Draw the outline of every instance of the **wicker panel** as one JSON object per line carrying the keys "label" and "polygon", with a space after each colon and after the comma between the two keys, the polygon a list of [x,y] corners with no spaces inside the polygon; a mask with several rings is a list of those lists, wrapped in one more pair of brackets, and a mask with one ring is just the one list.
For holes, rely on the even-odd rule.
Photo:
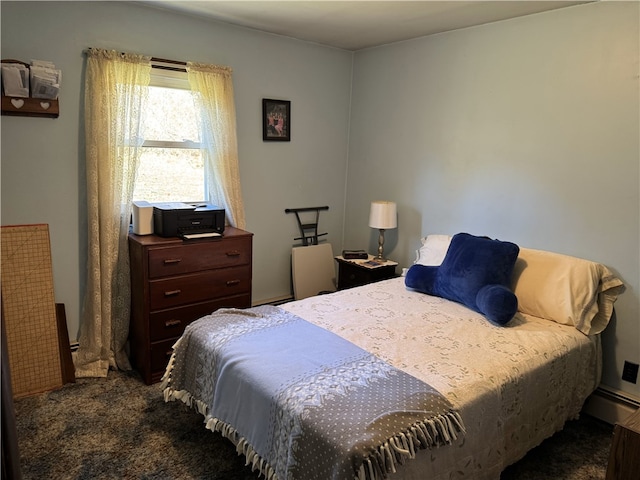
{"label": "wicker panel", "polygon": [[3,226],[1,230],[1,273],[4,322],[11,373],[13,393],[15,397],[22,397],[61,387],[63,383],[61,367],[54,295],[49,232],[48,225]]}

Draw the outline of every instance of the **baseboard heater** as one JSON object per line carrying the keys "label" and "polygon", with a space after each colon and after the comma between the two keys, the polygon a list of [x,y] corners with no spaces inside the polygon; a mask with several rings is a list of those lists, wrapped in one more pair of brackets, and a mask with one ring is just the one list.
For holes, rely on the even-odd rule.
{"label": "baseboard heater", "polygon": [[592,395],[588,397],[582,410],[582,412],[590,415],[613,425],[622,421],[637,410],[640,406],[640,400],[632,395],[606,386],[601,385],[596,389]]}
{"label": "baseboard heater", "polygon": [[[257,304],[252,305],[254,306],[265,305],[272,305],[276,306],[293,300],[293,297],[289,295],[290,296],[285,296],[268,299],[264,300]],[[79,348],[79,342],[70,342],[70,349],[72,353],[76,353]]]}

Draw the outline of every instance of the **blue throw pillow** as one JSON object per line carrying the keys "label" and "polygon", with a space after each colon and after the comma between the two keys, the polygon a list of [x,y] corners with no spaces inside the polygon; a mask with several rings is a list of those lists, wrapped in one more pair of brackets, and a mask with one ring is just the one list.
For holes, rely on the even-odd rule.
{"label": "blue throw pillow", "polygon": [[474,236],[463,232],[453,236],[446,256],[440,266],[425,266],[417,264],[410,267],[405,278],[405,284],[408,288],[424,293],[445,298],[465,305],[473,310],[483,314],[492,322],[503,325],[510,321],[516,313],[518,304],[516,295],[510,290],[511,278],[520,247],[513,243]]}

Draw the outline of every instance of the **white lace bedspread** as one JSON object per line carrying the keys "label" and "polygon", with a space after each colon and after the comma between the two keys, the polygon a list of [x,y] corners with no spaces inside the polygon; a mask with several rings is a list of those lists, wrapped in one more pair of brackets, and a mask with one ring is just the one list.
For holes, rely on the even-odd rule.
{"label": "white lace bedspread", "polygon": [[596,387],[600,379],[601,363],[599,337],[588,337],[572,327],[518,313],[506,327],[494,326],[481,315],[451,301],[406,290],[402,277],[360,287],[288,303],[281,307],[358,345],[400,369],[432,385],[458,408],[468,430],[465,439],[460,444],[419,452],[417,458],[404,464],[393,478],[413,480],[468,478],[479,479],[498,479],[502,470],[522,457],[526,452],[563,427],[565,421],[578,415],[585,399]]}

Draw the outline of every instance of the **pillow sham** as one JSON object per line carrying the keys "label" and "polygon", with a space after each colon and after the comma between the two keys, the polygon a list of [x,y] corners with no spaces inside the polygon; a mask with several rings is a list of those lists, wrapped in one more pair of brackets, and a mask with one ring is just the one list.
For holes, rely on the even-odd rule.
{"label": "pillow sham", "polygon": [[417,258],[413,263],[428,266],[437,266],[441,264],[446,254],[452,239],[451,235],[437,234],[431,234],[421,239],[422,245],[420,249],[416,251]]}
{"label": "pillow sham", "polygon": [[410,289],[431,295],[438,296],[460,303],[482,314],[491,321],[500,325],[508,323],[516,313],[518,305],[517,296],[510,290],[511,276],[520,248],[513,243],[490,239],[485,237],[478,237],[465,233],[460,233],[453,236],[442,264],[438,266],[415,264],[410,267],[405,276],[405,285]]}
{"label": "pillow sham", "polygon": [[511,286],[519,301],[519,311],[566,325],[572,325],[586,335],[594,335],[602,332],[609,323],[613,310],[613,305],[617,298],[625,289],[623,282],[619,279],[604,265],[575,257],[545,251],[522,248],[515,265]]}

